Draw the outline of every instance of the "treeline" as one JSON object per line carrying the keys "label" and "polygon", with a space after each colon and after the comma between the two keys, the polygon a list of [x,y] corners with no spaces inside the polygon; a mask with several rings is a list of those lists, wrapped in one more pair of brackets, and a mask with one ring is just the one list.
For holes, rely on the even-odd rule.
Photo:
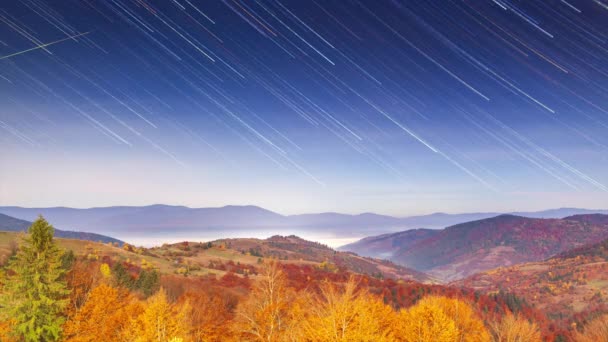
{"label": "treeline", "polygon": [[[0,341],[169,341],[173,342],[198,341],[432,341],[442,342],[471,341],[542,341],[540,327],[523,315],[507,310],[500,315],[484,316],[489,307],[479,308],[474,300],[433,294],[422,287],[393,286],[390,282],[379,293],[372,284],[380,280],[340,273],[319,281],[320,274],[313,274],[295,266],[285,266],[273,260],[260,265],[256,276],[251,279],[228,273],[219,279],[170,275],[162,276],[152,268],[142,268],[107,258],[96,260],[76,257],[59,249],[53,239],[53,229],[42,217],[30,227],[29,234],[4,268],[0,282]],[[574,333],[575,341],[604,341],[608,336],[608,317],[599,317],[585,329],[586,333]],[[523,305],[516,298],[505,296],[505,302],[516,312]],[[412,303],[396,309],[389,297]],[[344,281],[334,281],[341,276]]]}

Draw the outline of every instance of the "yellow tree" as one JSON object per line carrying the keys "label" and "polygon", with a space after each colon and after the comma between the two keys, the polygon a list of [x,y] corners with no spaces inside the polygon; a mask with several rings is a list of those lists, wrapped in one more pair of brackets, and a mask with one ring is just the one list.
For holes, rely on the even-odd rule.
{"label": "yellow tree", "polygon": [[235,327],[236,333],[241,336],[241,340],[252,341],[264,341],[268,342],[285,340],[286,333],[288,333],[293,322],[290,307],[293,297],[293,291],[287,288],[285,276],[281,270],[279,264],[275,261],[271,261],[262,267],[261,277],[255,284],[247,300],[240,304],[237,309]]}
{"label": "yellow tree", "polygon": [[587,342],[608,341],[608,315],[604,315],[595,319],[585,326],[583,333],[577,333],[575,336],[575,342]]}
{"label": "yellow tree", "polygon": [[100,272],[105,282],[106,281],[112,276],[110,266],[106,263],[102,263],[100,266]]}
{"label": "yellow tree", "polygon": [[440,342],[453,342],[458,341],[460,332],[455,321],[448,316],[440,306],[435,303],[422,300],[408,310],[401,310],[395,325],[396,335],[397,340],[407,342],[425,342],[429,341]]}
{"label": "yellow tree", "polygon": [[540,331],[536,324],[530,322],[524,318],[509,313],[499,322],[494,322],[491,326],[494,342],[542,342]]}
{"label": "yellow tree", "polygon": [[305,340],[318,341],[390,341],[394,340],[391,329],[391,325],[394,320],[395,312],[381,301],[362,290],[357,291],[357,283],[352,276],[342,289],[334,284],[327,282],[322,285],[320,295],[313,298],[302,327]]}
{"label": "yellow tree", "polygon": [[67,342],[121,341],[130,327],[129,323],[132,318],[138,316],[142,310],[141,305],[123,289],[120,290],[103,283],[90,291],[88,299],[84,304],[64,325],[64,334]]}
{"label": "yellow tree", "polygon": [[420,302],[426,305],[440,308],[455,324],[458,329],[458,335],[455,341],[460,342],[486,342],[491,341],[491,337],[484,325],[483,321],[480,319],[471,306],[461,300],[446,297],[434,296],[428,296],[420,300]]}
{"label": "yellow tree", "polygon": [[186,341],[189,337],[189,330],[186,317],[188,316],[191,309],[188,303],[185,303],[179,307],[168,302],[165,290],[162,287],[157,293],[148,299],[144,309],[136,321],[132,322],[131,332],[132,336],[132,340],[139,342],[163,342],[168,341],[174,338],[180,338]]}

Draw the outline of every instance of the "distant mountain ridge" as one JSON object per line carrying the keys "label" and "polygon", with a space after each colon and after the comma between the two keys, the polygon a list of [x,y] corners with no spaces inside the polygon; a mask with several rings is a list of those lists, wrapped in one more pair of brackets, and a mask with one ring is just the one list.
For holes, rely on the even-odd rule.
{"label": "distant mountain ridge", "polygon": [[[142,235],[162,237],[168,234],[183,236],[211,232],[209,239],[225,237],[224,232],[238,231],[243,232],[239,236],[247,237],[252,232],[264,232],[272,228],[284,234],[301,233],[302,230],[318,232],[350,239],[417,228],[441,228],[460,223],[496,216],[501,213],[475,213],[453,214],[438,213],[400,218],[391,216],[368,213],[352,215],[328,212],[315,214],[283,215],[255,206],[229,206],[214,208],[194,208],[158,204],[146,206],[121,206],[79,209],[63,207],[43,208],[0,207],[0,213],[26,220],[33,220],[40,214],[44,215],[48,220],[60,228],[116,236],[123,239],[134,236]],[[579,214],[600,213],[608,214],[608,210],[595,210],[568,208],[562,208],[535,212],[521,212],[516,214],[529,217],[554,218]]]}
{"label": "distant mountain ridge", "polygon": [[[125,243],[120,240],[99,234],[75,231],[68,231],[57,229],[55,227],[55,237],[64,238],[83,240],[107,243],[109,242],[123,244]],[[0,231],[21,232],[26,232],[33,222],[31,222],[19,219],[6,215],[0,213]]]}
{"label": "distant mountain ridge", "polygon": [[432,229],[418,228],[395,233],[389,233],[376,236],[367,237],[353,243],[339,247],[338,250],[345,251],[354,251],[358,254],[371,257],[389,259],[389,260],[400,250],[405,250],[419,242],[433,236],[442,230]]}
{"label": "distant mountain ridge", "polygon": [[434,232],[410,231],[367,238],[340,248],[362,255],[377,256],[384,250],[390,251],[389,260],[402,265],[413,268],[444,280],[455,280],[479,272],[498,267],[543,260],[570,249],[608,238],[608,215],[597,214],[572,215],[562,219],[541,219],[510,215],[500,215],[495,217],[458,224]]}

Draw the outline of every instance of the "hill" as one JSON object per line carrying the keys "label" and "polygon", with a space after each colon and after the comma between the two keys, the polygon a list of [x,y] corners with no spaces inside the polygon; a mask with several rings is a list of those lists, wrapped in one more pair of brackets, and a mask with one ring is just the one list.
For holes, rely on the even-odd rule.
{"label": "hill", "polygon": [[351,246],[351,250],[358,251],[380,253],[380,248],[385,248],[391,255],[390,260],[395,262],[427,273],[444,280],[453,280],[465,277],[485,270],[527,262],[544,260],[558,253],[596,241],[608,238],[608,225],[603,223],[607,215],[588,215],[572,216],[565,219],[538,219],[509,215],[501,215],[496,217],[459,224],[438,231],[425,238],[420,238],[414,233],[391,234],[373,238],[369,238]]}
{"label": "hill", "polygon": [[[105,243],[114,243],[123,244],[124,242],[120,240],[107,236],[94,233],[75,231],[70,231],[55,229],[55,235],[56,237],[81,240],[98,241]],[[2,214],[0,214],[0,231],[21,232],[25,232],[32,223],[28,221],[23,220]]]}
{"label": "hill", "polygon": [[369,275],[374,277],[411,280],[424,283],[431,283],[435,282],[432,278],[420,272],[400,266],[388,261],[359,256],[350,252],[339,252],[319,243],[308,241],[295,236],[274,236],[267,239],[244,238],[234,239],[221,239],[206,243],[184,242],[176,244],[166,244],[161,247],[156,247],[148,249],[151,254],[176,260],[175,257],[179,257],[179,264],[197,265],[202,268],[209,267],[216,270],[221,265],[232,264],[236,263],[254,266],[266,259],[275,259],[285,264],[310,265],[329,272],[350,272]]}
{"label": "hill", "polygon": [[284,262],[295,261],[302,261],[318,263],[325,269],[341,269],[360,274],[365,274],[376,277],[412,280],[424,283],[430,283],[435,282],[432,278],[425,274],[393,263],[389,261],[367,257],[362,257],[354,253],[337,251],[319,243],[309,241],[293,236],[274,236],[264,240],[256,239],[226,239],[218,240],[212,243],[222,245],[245,254],[276,258]]}
{"label": "hill", "polygon": [[[349,252],[339,252],[318,243],[305,240],[295,236],[274,236],[265,240],[255,239],[224,239],[211,242],[184,242],[149,248],[137,247],[127,244],[122,247],[112,243],[85,242],[67,238],[56,238],[60,245],[67,250],[72,250],[78,255],[89,256],[95,260],[105,257],[118,260],[129,260],[145,264],[158,269],[163,273],[170,274],[176,273],[197,276],[213,274],[222,275],[229,271],[241,271],[254,268],[265,260],[278,259],[284,264],[307,265],[329,272],[349,272],[368,275],[372,277],[411,280],[423,283],[435,283],[433,279],[423,273],[394,264],[388,261],[359,256]],[[0,232],[0,260],[6,260],[16,242],[20,240],[16,232]]]}
{"label": "hill", "polygon": [[[97,233],[116,237],[123,240],[149,245],[162,241],[197,240],[212,240],[224,237],[252,237],[264,238],[277,234],[295,234],[310,240],[321,241],[336,246],[367,236],[382,234],[423,227],[430,228],[439,228],[470,221],[493,217],[500,213],[473,213],[453,214],[439,213],[406,217],[396,217],[371,213],[352,215],[331,212],[296,215],[283,215],[255,206],[228,206],[216,208],[191,208],[183,206],[157,205],[148,206],[120,206],[80,209],[63,207],[43,208],[27,208],[11,206],[0,207],[0,213],[24,220],[32,221],[40,214],[59,227],[70,230]],[[567,208],[562,208],[536,212],[520,213],[524,216],[533,217],[561,217],[578,214],[600,213],[608,211]]]}
{"label": "hill", "polygon": [[597,313],[608,312],[608,239],[601,242],[587,245],[561,253],[547,260],[500,268],[476,274],[455,282],[450,285],[469,288],[489,294],[499,292],[511,292],[524,299],[535,307],[548,313],[549,318],[562,321],[562,326],[568,326],[573,323],[580,324]]}

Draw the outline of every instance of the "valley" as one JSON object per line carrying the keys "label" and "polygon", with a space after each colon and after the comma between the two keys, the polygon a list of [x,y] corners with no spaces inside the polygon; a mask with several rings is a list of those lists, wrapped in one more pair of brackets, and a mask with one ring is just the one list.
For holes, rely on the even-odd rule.
{"label": "valley", "polygon": [[[90,241],[95,234],[57,231],[57,245],[73,255],[72,276],[84,277],[84,283],[72,283],[77,306],[80,296],[101,284],[97,269],[107,264],[115,286],[128,288],[139,298],[146,298],[162,288],[171,299],[178,300],[194,290],[199,295],[212,291],[229,302],[247,300],[250,289],[265,281],[267,265],[278,264],[289,287],[308,296],[322,290],[325,282],[348,287],[348,279],[356,275],[360,288],[380,298],[395,310],[404,310],[414,306],[426,296],[442,296],[467,301],[486,322],[503,320],[512,312],[535,323],[544,341],[571,340],[598,315],[608,312],[608,214],[585,214],[556,219],[539,219],[505,215],[459,224],[442,229],[415,229],[365,238],[337,250],[318,242],[309,241],[294,235],[284,236],[277,235],[266,238],[227,238],[208,241],[185,241],[145,247],[112,239]],[[6,231],[0,232],[0,263],[6,265],[29,234],[24,233],[30,222],[1,215],[0,224]],[[213,323],[217,329],[231,322],[235,311],[224,306],[224,323]]]}

